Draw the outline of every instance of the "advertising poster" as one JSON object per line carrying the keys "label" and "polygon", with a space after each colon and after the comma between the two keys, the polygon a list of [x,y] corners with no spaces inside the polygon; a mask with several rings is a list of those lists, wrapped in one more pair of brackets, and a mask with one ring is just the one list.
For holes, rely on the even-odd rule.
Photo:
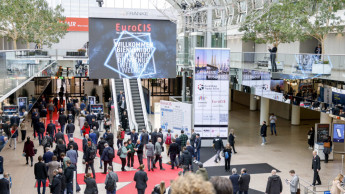
{"label": "advertising poster", "polygon": [[228,133],[228,123],[229,101],[229,86],[230,54],[230,50],[226,49],[195,49],[194,95],[194,126],[195,132],[200,134],[202,138],[211,138],[215,137],[219,134],[222,137],[227,137]]}
{"label": "advertising poster", "polygon": [[89,50],[90,72],[90,78],[95,79],[113,78],[117,79],[122,78],[176,78],[176,24],[168,20],[131,19],[89,18]]}
{"label": "advertising poster", "polygon": [[90,106],[91,105],[96,104],[96,97],[92,96],[88,96],[88,101]]}
{"label": "advertising poster", "polygon": [[18,97],[17,100],[17,104],[19,108],[19,110],[21,113],[23,109],[26,110],[28,106],[27,101],[27,97]]}
{"label": "advertising poster", "polygon": [[89,31],[89,22],[88,18],[78,18],[70,17],[66,17],[64,21],[65,24],[66,22],[69,26],[67,30],[68,31]]}
{"label": "advertising poster", "polygon": [[333,124],[333,142],[339,142],[343,143],[344,141],[344,132],[345,124]]}
{"label": "advertising poster", "polygon": [[18,106],[12,106],[14,105],[10,106],[3,106],[3,113],[8,114],[6,115],[11,115],[17,113],[18,111]]}
{"label": "advertising poster", "polygon": [[190,137],[191,133],[192,119],[192,105],[190,104],[180,102],[176,102],[160,100],[160,112],[161,129],[162,127],[164,133],[167,133],[167,130],[170,129],[172,134],[180,134],[181,130],[184,130],[184,133]]}
{"label": "advertising poster", "polygon": [[90,105],[90,110],[95,113],[98,113],[103,112],[103,105],[99,104],[92,104],[94,105]]}
{"label": "advertising poster", "polygon": [[316,135],[317,141],[315,142],[320,143],[322,143],[327,140],[327,136],[328,137],[330,133],[329,134],[330,128],[330,124],[316,124],[316,130],[317,134]]}

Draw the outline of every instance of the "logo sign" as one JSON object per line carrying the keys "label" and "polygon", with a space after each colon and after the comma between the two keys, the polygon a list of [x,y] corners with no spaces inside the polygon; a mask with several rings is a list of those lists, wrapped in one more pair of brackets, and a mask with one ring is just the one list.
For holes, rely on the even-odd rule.
{"label": "logo sign", "polygon": [[[176,25],[170,21],[162,20],[123,19],[90,18],[90,29],[89,36],[90,46],[89,50],[90,66],[90,78],[96,79],[111,78],[176,78]],[[129,11],[126,14],[136,15],[145,14],[145,12]]]}
{"label": "logo sign", "polygon": [[69,25],[69,29],[68,27],[67,31],[89,31],[89,22],[88,18],[80,18],[66,17],[65,21],[63,21]]}

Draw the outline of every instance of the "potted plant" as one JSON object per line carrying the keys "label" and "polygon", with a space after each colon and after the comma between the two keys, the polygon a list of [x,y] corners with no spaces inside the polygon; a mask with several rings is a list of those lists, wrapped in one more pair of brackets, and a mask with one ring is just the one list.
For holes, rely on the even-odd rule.
{"label": "potted plant", "polygon": [[78,49],[79,56],[85,56],[86,50],[84,49]]}

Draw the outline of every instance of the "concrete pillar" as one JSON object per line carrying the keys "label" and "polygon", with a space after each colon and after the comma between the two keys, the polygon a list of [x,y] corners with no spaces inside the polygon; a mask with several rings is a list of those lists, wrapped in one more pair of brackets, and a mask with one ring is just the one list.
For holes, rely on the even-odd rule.
{"label": "concrete pillar", "polygon": [[292,105],[291,120],[291,124],[294,125],[300,125],[300,106]]}
{"label": "concrete pillar", "polygon": [[213,12],[211,7],[208,7],[207,10],[207,27],[206,46],[207,48],[211,48],[212,46],[212,32],[213,28],[212,30],[213,25],[212,20],[213,22]]}
{"label": "concrete pillar", "polygon": [[260,125],[262,125],[263,121],[266,121],[267,125],[269,125],[269,99],[262,97],[261,98],[260,116]]}
{"label": "concrete pillar", "polygon": [[252,111],[256,111],[257,109],[257,99],[256,99],[254,94],[250,94],[250,110]]}
{"label": "concrete pillar", "polygon": [[320,114],[320,123],[327,124],[331,124],[332,122],[332,117],[328,116],[330,115],[322,112]]}

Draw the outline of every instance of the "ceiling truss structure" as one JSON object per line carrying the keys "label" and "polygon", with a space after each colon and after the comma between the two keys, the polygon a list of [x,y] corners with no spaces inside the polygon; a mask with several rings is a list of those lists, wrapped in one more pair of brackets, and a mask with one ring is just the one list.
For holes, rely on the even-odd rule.
{"label": "ceiling truss structure", "polygon": [[[184,32],[203,32],[210,31],[214,33],[226,33],[228,30],[237,28],[244,21],[247,14],[258,11],[265,13],[269,8],[271,3],[277,2],[280,0],[168,0],[164,1],[158,0],[150,0],[154,7],[164,15],[168,17],[172,21],[178,24],[178,33]],[[210,9],[212,12],[212,25],[211,30],[207,25],[207,16]]]}

